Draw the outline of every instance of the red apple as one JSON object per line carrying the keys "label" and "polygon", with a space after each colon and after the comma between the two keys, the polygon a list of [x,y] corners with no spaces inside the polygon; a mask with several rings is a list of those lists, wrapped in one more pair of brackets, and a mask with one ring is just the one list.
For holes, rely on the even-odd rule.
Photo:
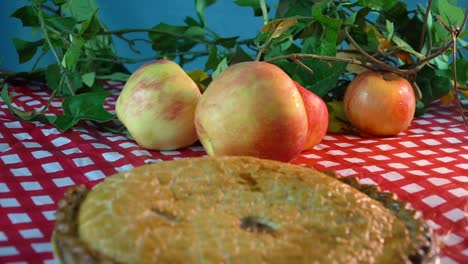
{"label": "red apple", "polygon": [[302,151],[307,135],[307,118],[303,101],[292,79],[283,70],[272,64],[258,61],[240,63],[230,66],[211,82],[202,96],[197,106],[195,114],[195,124],[199,139],[209,155],[244,155],[289,162],[293,160]]}
{"label": "red apple", "polygon": [[410,83],[405,79],[393,73],[385,72],[367,71],[358,75],[348,86],[344,96],[344,110],[347,117],[353,126],[358,129],[361,134],[366,134],[372,136],[392,136],[406,130],[409,126],[414,116],[415,110],[415,97],[413,89]]}
{"label": "red apple", "polygon": [[327,131],[328,127],[328,110],[325,102],[321,98],[311,91],[305,88],[297,82],[295,80],[295,84],[303,100],[304,106],[306,111],[308,122],[307,138],[303,150],[307,150],[311,149],[315,146],[320,143]]}
{"label": "red apple", "polygon": [[131,76],[126,83],[116,102],[116,115],[126,127],[137,143],[143,148],[153,150],[171,150],[185,147],[194,143],[197,139],[194,123],[194,112],[201,94],[197,85],[184,71],[179,65],[174,62],[166,60],[157,60],[146,64],[137,69]]}

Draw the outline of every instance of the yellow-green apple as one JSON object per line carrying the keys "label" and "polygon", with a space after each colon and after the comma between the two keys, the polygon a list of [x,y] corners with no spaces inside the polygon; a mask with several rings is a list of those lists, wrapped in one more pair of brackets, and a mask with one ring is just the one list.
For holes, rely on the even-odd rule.
{"label": "yellow-green apple", "polygon": [[327,131],[328,127],[328,111],[327,106],[323,100],[317,95],[311,91],[303,87],[302,85],[295,81],[295,84],[303,100],[304,105],[307,116],[308,124],[307,135],[306,142],[302,150],[307,150],[311,149],[315,146],[321,142]]}
{"label": "yellow-green apple", "polygon": [[393,73],[372,71],[367,71],[356,76],[354,80],[350,82],[345,92],[344,99],[344,111],[351,124],[363,135],[376,136],[392,136],[406,130],[409,126],[414,116],[415,110],[415,97],[413,89],[410,83],[405,79]]}
{"label": "yellow-green apple", "polygon": [[198,138],[209,155],[245,155],[288,162],[293,160],[302,151],[307,135],[307,117],[302,99],[292,79],[282,70],[272,63],[258,62],[244,62],[232,65],[216,77],[209,85],[198,103],[195,114],[195,122]]}
{"label": "yellow-green apple", "polygon": [[194,115],[196,106],[201,94],[196,84],[177,63],[167,60],[155,60],[140,67],[130,76],[116,102],[116,113],[119,120],[123,123],[137,143],[143,148],[153,150],[171,150],[185,147],[194,143],[197,139],[194,123]]}

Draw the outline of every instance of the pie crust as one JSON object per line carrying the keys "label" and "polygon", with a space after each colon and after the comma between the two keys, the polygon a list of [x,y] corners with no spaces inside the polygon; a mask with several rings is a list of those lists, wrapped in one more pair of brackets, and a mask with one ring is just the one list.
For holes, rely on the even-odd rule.
{"label": "pie crust", "polygon": [[52,238],[55,257],[62,263],[435,263],[438,252],[435,236],[419,214],[406,203],[398,200],[393,194],[380,191],[375,185],[365,185],[350,177],[339,177],[333,173],[321,173],[310,167],[248,157],[211,157],[207,158],[189,158],[146,165],[108,177],[90,191],[83,185],[77,185],[68,189],[58,205],[55,227]]}

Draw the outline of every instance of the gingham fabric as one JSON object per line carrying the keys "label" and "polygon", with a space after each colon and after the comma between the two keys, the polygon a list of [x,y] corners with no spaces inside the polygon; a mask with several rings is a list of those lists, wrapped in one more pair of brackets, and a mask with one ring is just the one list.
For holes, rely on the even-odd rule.
{"label": "gingham fabric", "polygon": [[[56,205],[66,189],[73,184],[83,183],[91,187],[103,180],[106,176],[151,162],[207,155],[199,144],[175,151],[148,151],[141,148],[123,135],[100,131],[91,125],[84,123],[64,134],[52,126],[34,122],[30,123],[18,121],[9,111],[4,102],[0,100],[0,263],[54,263],[50,239],[54,224]],[[382,190],[392,192],[421,212],[424,218],[435,231],[441,242],[440,263],[468,263],[468,130],[463,124],[454,107],[445,107],[435,104],[428,113],[415,119],[408,131],[392,138],[362,138],[350,135],[327,135],[320,144],[312,150],[302,153],[293,163],[311,165],[322,171],[333,170],[344,176],[357,177],[362,183],[377,184]],[[45,104],[51,94],[46,87],[34,85],[16,85],[8,88],[14,97],[13,102],[19,108],[27,111],[38,109]],[[113,112],[116,96],[106,99],[106,109]],[[49,113],[60,113],[60,101],[53,101]],[[108,88],[121,88],[121,84],[106,83]]]}

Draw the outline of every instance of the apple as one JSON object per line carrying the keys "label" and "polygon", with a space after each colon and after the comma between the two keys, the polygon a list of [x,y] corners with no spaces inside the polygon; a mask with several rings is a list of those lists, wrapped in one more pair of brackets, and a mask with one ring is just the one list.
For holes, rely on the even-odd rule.
{"label": "apple", "polygon": [[194,121],[195,109],[201,95],[197,85],[184,71],[177,63],[167,60],[154,60],[140,67],[130,76],[116,102],[116,113],[118,118],[126,127],[139,146],[151,150],[173,150],[193,144],[197,139]]}
{"label": "apple", "polygon": [[296,158],[303,148],[307,134],[307,118],[303,101],[292,79],[280,68],[270,63],[256,61],[239,63],[230,66],[220,74],[208,85],[197,106],[195,114],[195,126],[200,141],[210,156],[243,155],[288,162]]}
{"label": "apple", "polygon": [[393,73],[387,72],[367,71],[356,76],[354,80],[350,82],[345,92],[344,99],[344,111],[351,124],[363,135],[376,136],[394,136],[408,128],[414,116],[415,110],[415,97],[413,89],[410,83],[405,79]]}
{"label": "apple", "polygon": [[303,100],[304,105],[307,116],[308,124],[307,136],[305,146],[304,144],[303,150],[308,150],[319,144],[325,135],[327,131],[328,127],[328,111],[326,103],[317,95],[311,91],[303,87],[302,85],[295,81],[295,84]]}

